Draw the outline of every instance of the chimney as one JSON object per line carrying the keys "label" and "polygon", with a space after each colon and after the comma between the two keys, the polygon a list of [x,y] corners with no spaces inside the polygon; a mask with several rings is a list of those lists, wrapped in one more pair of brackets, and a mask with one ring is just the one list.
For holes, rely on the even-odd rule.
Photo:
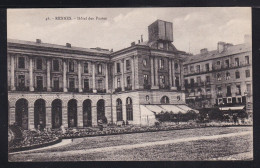
{"label": "chimney", "polygon": [[143,42],[143,35],[141,35],[141,42]]}
{"label": "chimney", "polygon": [[67,47],[71,48],[71,44],[70,43],[66,43],[66,47]]}
{"label": "chimney", "polygon": [[251,36],[247,34],[245,35],[244,36],[244,43],[251,43]]}
{"label": "chimney", "polygon": [[219,53],[223,52],[225,48],[223,47],[225,47],[225,43],[223,42],[218,42],[218,44],[217,48]]}
{"label": "chimney", "polygon": [[112,52],[113,52],[113,48],[109,51]]}
{"label": "chimney", "polygon": [[140,44],[140,40],[138,40],[138,44]]}
{"label": "chimney", "polygon": [[132,41],[131,46],[134,46],[135,44],[135,42],[133,42]]}
{"label": "chimney", "polygon": [[226,51],[230,46],[232,46],[234,45],[230,43],[226,43],[224,47]]}
{"label": "chimney", "polygon": [[41,43],[41,39],[36,39],[36,43]]}
{"label": "chimney", "polygon": [[204,54],[208,53],[208,49],[206,48],[204,48],[200,50],[201,55],[202,54]]}

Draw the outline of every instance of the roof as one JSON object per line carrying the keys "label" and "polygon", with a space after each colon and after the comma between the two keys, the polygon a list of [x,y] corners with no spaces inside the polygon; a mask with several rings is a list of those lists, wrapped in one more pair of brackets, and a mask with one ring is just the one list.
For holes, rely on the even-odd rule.
{"label": "roof", "polygon": [[230,46],[225,50],[223,52],[219,53],[218,50],[208,51],[207,53],[203,54],[199,54],[192,56],[187,57],[187,58],[184,63],[185,64],[189,64],[198,62],[205,61],[212,59],[218,58],[230,55],[239,54],[237,53],[247,52],[252,50],[251,45],[244,43],[242,44],[241,44]]}
{"label": "roof", "polygon": [[66,45],[63,46],[63,45],[52,44],[48,43],[38,43],[30,41],[21,40],[13,39],[8,39],[7,42],[10,43],[14,43],[18,44],[34,46],[38,46],[50,48],[63,49],[75,51],[79,51],[95,53],[105,54],[109,54],[112,53],[108,50],[102,49],[98,47],[96,49],[92,48],[93,49],[78,47],[70,46],[72,47],[66,47]]}

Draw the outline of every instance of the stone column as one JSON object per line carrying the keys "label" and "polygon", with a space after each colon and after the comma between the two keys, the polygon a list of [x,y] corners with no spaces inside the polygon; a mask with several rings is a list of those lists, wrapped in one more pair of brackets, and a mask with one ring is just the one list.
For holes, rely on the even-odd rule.
{"label": "stone column", "polygon": [[92,107],[92,126],[97,126],[97,109],[96,104],[93,104]]}
{"label": "stone column", "polygon": [[13,124],[15,121],[15,107],[9,107],[9,124]]}
{"label": "stone column", "polygon": [[155,58],[155,84],[154,88],[157,89],[159,88],[158,77],[158,58],[155,57],[154,60]]}
{"label": "stone column", "polygon": [[180,81],[181,90],[185,91],[183,90],[185,90],[184,83],[184,79],[183,66],[183,62],[179,62],[180,68],[180,76],[179,83]]}
{"label": "stone column", "polygon": [[134,55],[135,59],[134,57],[135,61],[135,80],[134,78],[135,82],[135,89],[139,89],[139,76],[138,78],[139,72],[138,58],[137,54],[135,57]]}
{"label": "stone column", "polygon": [[116,62],[114,62],[114,67],[113,80],[113,90],[114,92],[117,87],[117,83],[115,82],[117,82],[116,77],[115,73],[116,75]]}
{"label": "stone column", "polygon": [[82,110],[83,107],[81,105],[83,103],[81,102],[80,101],[81,104],[79,105],[78,103],[77,110],[77,127],[83,127],[83,108]]}
{"label": "stone column", "polygon": [[66,128],[68,128],[68,110],[67,103],[69,102],[64,102],[64,104],[62,106],[62,125]]}
{"label": "stone column", "polygon": [[29,82],[30,80],[29,87],[30,91],[34,91],[34,85],[33,82],[34,84],[33,80],[34,82],[33,75],[33,61],[32,57],[29,57]]}
{"label": "stone column", "polygon": [[78,88],[79,92],[82,92],[82,86],[81,73],[81,64],[79,60],[78,61]]}
{"label": "stone column", "polygon": [[171,89],[172,86],[172,65],[171,60],[170,58],[168,62],[169,66],[169,83]]}
{"label": "stone column", "polygon": [[51,106],[47,106],[49,107],[46,107],[46,128],[51,128],[52,127],[52,123],[51,112]]}
{"label": "stone column", "polygon": [[109,90],[108,83],[108,63],[105,63],[105,85],[106,93],[109,93],[109,91],[108,88]]}
{"label": "stone column", "polygon": [[15,74],[14,59],[14,55],[10,55],[11,59],[11,89],[13,92],[16,88],[15,87]]}
{"label": "stone column", "polygon": [[154,89],[154,59],[152,56],[150,60],[151,66],[151,88]]}
{"label": "stone column", "polygon": [[66,60],[63,60],[63,92],[67,92],[67,65]]}
{"label": "stone column", "polygon": [[34,130],[35,129],[34,122],[34,107],[31,107],[29,104],[28,111],[28,125],[29,123],[28,127],[30,130]]}
{"label": "stone column", "polygon": [[97,92],[96,87],[96,85],[95,80],[96,82],[95,73],[96,73],[95,62],[92,62],[92,78],[93,82],[92,80],[93,85],[92,89],[93,87],[93,93],[96,93]]}
{"label": "stone column", "polygon": [[131,60],[131,69],[132,73],[131,71],[132,75],[131,79],[132,85],[132,90],[136,89],[135,88],[135,70],[134,66],[135,68],[134,61],[134,55]]}
{"label": "stone column", "polygon": [[172,88],[170,89],[176,90],[177,89],[175,85],[175,71],[174,64],[174,60],[171,61],[172,65],[172,80],[173,84],[172,82]]}
{"label": "stone column", "polygon": [[50,74],[50,61],[51,60],[47,59],[47,91],[51,91],[51,82],[50,77],[51,79]]}
{"label": "stone column", "polygon": [[121,80],[122,78],[121,85],[122,91],[125,91],[125,88],[124,79],[125,81],[124,76],[124,60],[125,59],[121,60]]}

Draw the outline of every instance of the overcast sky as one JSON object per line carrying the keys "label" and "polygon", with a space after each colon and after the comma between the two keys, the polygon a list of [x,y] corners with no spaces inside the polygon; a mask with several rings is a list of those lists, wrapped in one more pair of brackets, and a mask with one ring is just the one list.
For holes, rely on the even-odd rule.
{"label": "overcast sky", "polygon": [[[243,43],[245,34],[251,34],[251,8],[211,8],[206,8],[111,8],[107,9],[103,8],[89,9],[9,9],[7,13],[7,33],[8,38],[33,41],[40,38],[42,42],[65,45],[67,42],[72,44],[72,46],[91,48],[97,47],[118,50],[129,47],[131,42],[138,42],[142,33],[145,41],[148,39],[148,25],[158,19],[173,22],[173,32],[174,44],[177,49],[196,54],[203,48],[207,48],[210,50],[215,50],[217,46],[217,41],[222,41],[237,44]],[[47,17],[52,18],[60,16],[69,16],[73,18],[78,17],[92,17],[96,19],[93,20],[68,20],[64,21],[58,20],[46,20]],[[96,20],[97,17],[108,18],[105,20]]]}

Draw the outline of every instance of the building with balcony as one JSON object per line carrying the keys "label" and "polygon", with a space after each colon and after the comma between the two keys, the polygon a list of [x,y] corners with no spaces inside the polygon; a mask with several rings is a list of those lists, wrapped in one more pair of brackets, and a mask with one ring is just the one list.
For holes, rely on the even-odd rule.
{"label": "building with balcony", "polygon": [[187,57],[183,65],[184,69],[184,82],[186,94],[186,102],[188,105],[197,109],[202,108],[208,108],[217,106],[221,106],[230,107],[230,109],[235,106],[239,106],[247,109],[248,112],[252,112],[252,99],[253,95],[252,88],[252,53],[251,44],[248,36],[245,36],[245,43],[236,45],[233,45],[229,43],[219,42],[217,45],[217,50],[209,51],[205,48],[200,51],[200,54]]}
{"label": "building with balcony", "polygon": [[131,46],[115,52],[104,49],[98,47],[89,49],[76,47],[68,43],[64,46],[44,43],[38,38],[36,42],[8,39],[7,47],[8,51],[8,90],[9,124],[16,123],[25,129],[34,129],[40,126],[44,128],[58,128],[62,125],[65,127],[83,127],[96,126],[98,121],[119,124],[126,120],[130,124],[149,125],[155,123],[155,113],[170,109],[177,112],[189,109],[185,105],[183,63],[183,59],[187,54],[176,49],[173,43],[172,23],[158,20],[148,27],[149,36],[149,40],[144,42],[142,38],[135,45],[134,41]]}

